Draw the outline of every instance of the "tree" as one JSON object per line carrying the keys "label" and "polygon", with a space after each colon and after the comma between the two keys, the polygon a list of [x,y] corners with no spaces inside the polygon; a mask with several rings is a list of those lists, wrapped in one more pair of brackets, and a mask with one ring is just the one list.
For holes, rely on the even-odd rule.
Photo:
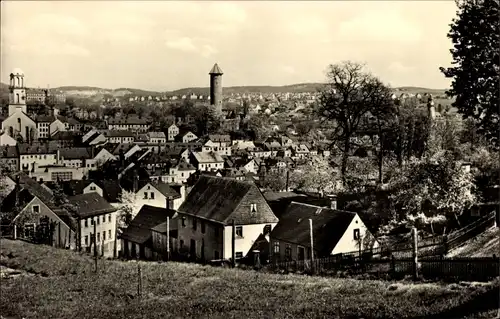
{"label": "tree", "polygon": [[326,159],[319,157],[313,157],[307,164],[299,167],[290,174],[290,181],[296,189],[309,190],[316,191],[322,194],[326,192],[333,192],[339,189],[338,184],[339,179],[337,171],[334,169]]}
{"label": "tree", "polygon": [[278,170],[273,170],[268,172],[267,172],[264,177],[262,182],[262,186],[265,188],[271,189],[273,191],[281,191],[286,190],[286,172],[285,172]]}
{"label": "tree", "polygon": [[351,62],[343,62],[339,64],[330,65],[327,74],[327,86],[320,94],[318,110],[321,116],[324,116],[326,119],[335,121],[336,127],[333,135],[334,143],[342,152],[341,175],[344,183],[347,167],[347,161],[351,150],[352,142],[351,140],[359,130],[361,121],[369,111],[380,106],[380,103],[386,103],[385,100],[391,96],[386,96],[388,91],[381,81],[368,72],[364,71],[363,65]]}
{"label": "tree", "polygon": [[121,196],[121,203],[120,207],[119,220],[119,224],[123,227],[127,227],[131,222],[140,209],[142,205],[140,205],[139,201],[136,194],[132,192],[130,192],[123,190]]}
{"label": "tree", "polygon": [[477,120],[478,129],[497,146],[499,145],[499,123],[500,101],[499,97],[500,87],[500,20],[498,20],[500,4],[498,0],[456,0],[458,8],[458,18],[453,20],[448,36],[452,41],[454,48],[450,50],[452,54],[454,67],[440,68],[441,72],[448,78],[453,78],[451,89],[445,93],[449,96],[456,97],[452,104],[466,118],[471,117]]}

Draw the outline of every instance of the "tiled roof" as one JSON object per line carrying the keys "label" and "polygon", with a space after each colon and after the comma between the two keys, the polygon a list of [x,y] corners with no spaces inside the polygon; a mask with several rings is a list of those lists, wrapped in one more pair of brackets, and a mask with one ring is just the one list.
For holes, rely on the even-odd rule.
{"label": "tiled roof", "polygon": [[135,116],[130,116],[132,117],[122,118],[113,118],[108,120],[108,124],[111,125],[146,125],[147,123],[146,119],[137,117]]}
{"label": "tiled roof", "polygon": [[109,138],[114,137],[134,137],[135,135],[133,132],[125,130],[109,130],[105,132],[104,131],[104,135]]}
{"label": "tiled roof", "polygon": [[55,154],[58,149],[59,148],[57,144],[36,143],[30,144],[25,143],[21,143],[17,145],[18,147],[19,153],[20,155],[39,154]]}
{"label": "tiled roof", "polygon": [[209,140],[216,143],[221,142],[229,143],[231,142],[231,138],[230,135],[212,134],[211,133],[208,137]]}
{"label": "tiled roof", "polygon": [[148,134],[150,138],[166,138],[165,133],[163,132],[149,132]]}
{"label": "tiled roof", "polygon": [[[152,229],[166,221],[166,217],[172,217],[175,215],[175,211],[148,205],[143,205],[139,212],[131,222],[131,224],[123,232],[120,237],[123,239],[128,240],[135,243],[142,244],[149,240],[151,238],[152,232],[151,234]],[[173,223],[170,224],[173,226]]]}
{"label": "tiled roof", "polygon": [[182,171],[196,170],[196,168],[192,165],[191,164],[186,162],[184,159],[181,159],[177,165],[177,167],[176,165],[177,170]]}
{"label": "tiled roof", "polygon": [[173,199],[177,199],[181,197],[180,194],[175,191],[169,184],[163,183],[159,183],[151,182],[151,185],[154,187],[161,193],[165,196],[167,197],[171,197]]}
{"label": "tiled roof", "polygon": [[35,117],[35,121],[38,122],[48,122],[53,123],[51,122],[55,121],[55,117],[52,115],[38,115]]}
{"label": "tiled roof", "polygon": [[268,202],[271,201],[275,201],[288,198],[303,197],[305,197],[305,195],[292,192],[278,192],[268,191],[263,194],[265,198]]}
{"label": "tiled roof", "polygon": [[19,157],[19,153],[17,147],[15,146],[11,146],[5,145],[7,146],[0,146],[0,157],[5,158],[17,158]]}
{"label": "tiled roof", "polygon": [[64,158],[66,160],[78,159],[78,160],[82,158],[89,159],[91,158],[91,151],[89,148],[83,147],[75,147],[71,148],[61,148],[60,151],[60,156]]}
{"label": "tiled roof", "polygon": [[291,202],[288,206],[285,212],[280,218],[280,220],[271,233],[271,238],[297,244],[306,247],[310,247],[310,238],[309,219],[312,219],[314,247],[321,255],[329,255],[343,235],[356,214],[355,213],[331,209],[302,203]]}
{"label": "tiled roof", "polygon": [[116,208],[110,204],[102,197],[98,194],[94,192],[90,193],[73,196],[68,198],[70,204],[74,205],[76,209],[76,213],[79,217],[83,218],[109,213],[116,211]]}
{"label": "tiled roof", "polygon": [[[257,187],[253,182],[239,181],[234,179],[215,177],[210,177],[205,175],[201,175],[197,182],[189,193],[186,199],[177,211],[218,222],[228,224],[230,218],[235,220],[237,224],[251,224],[270,223],[278,221]],[[250,200],[254,201],[258,206],[257,212],[255,216],[250,216],[250,209],[242,209],[242,201],[248,194],[253,196]]]}
{"label": "tiled roof", "polygon": [[193,152],[193,156],[194,156],[198,163],[215,163],[224,162],[224,161],[221,156],[217,153],[213,152]]}

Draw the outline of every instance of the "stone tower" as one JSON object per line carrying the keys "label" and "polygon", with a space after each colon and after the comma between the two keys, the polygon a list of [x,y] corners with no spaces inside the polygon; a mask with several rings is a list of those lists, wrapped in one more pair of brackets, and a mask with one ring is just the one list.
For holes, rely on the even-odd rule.
{"label": "stone tower", "polygon": [[223,73],[219,66],[215,63],[213,67],[209,73],[210,77],[210,104],[214,106],[218,112],[222,112],[222,101],[223,97],[222,92],[222,77]]}
{"label": "stone tower", "polygon": [[10,75],[9,90],[9,116],[17,112],[21,111],[27,114],[26,96],[26,92],[24,82],[24,72],[16,67]]}

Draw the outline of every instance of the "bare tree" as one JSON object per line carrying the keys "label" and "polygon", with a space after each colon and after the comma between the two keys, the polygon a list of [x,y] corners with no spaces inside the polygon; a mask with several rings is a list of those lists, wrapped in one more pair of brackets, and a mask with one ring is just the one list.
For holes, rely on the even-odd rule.
{"label": "bare tree", "polygon": [[335,121],[336,125],[333,135],[333,144],[337,146],[342,153],[341,174],[344,184],[347,168],[347,162],[352,146],[352,138],[359,132],[361,121],[370,111],[374,110],[387,103],[386,98],[390,99],[389,90],[384,86],[382,82],[370,73],[364,70],[364,66],[358,63],[348,61],[338,64],[330,65],[328,69],[327,76],[328,85],[321,93],[318,110],[326,119]]}

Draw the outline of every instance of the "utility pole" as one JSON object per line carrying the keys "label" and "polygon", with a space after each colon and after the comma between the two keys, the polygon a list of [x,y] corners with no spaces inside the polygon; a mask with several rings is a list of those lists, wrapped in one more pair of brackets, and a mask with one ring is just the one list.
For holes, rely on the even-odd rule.
{"label": "utility pole", "polygon": [[232,267],[234,268],[236,263],[235,262],[235,239],[236,237],[235,222],[233,218],[232,223]]}
{"label": "utility pole", "polygon": [[97,252],[96,229],[96,220],[93,221],[94,231],[93,236],[94,250],[94,254],[95,268],[95,272],[97,272]]}
{"label": "utility pole", "polygon": [[166,243],[167,257],[167,261],[171,260],[170,259],[170,237],[169,233],[170,227],[170,218],[171,217],[167,216],[166,225]]}
{"label": "utility pole", "polygon": [[314,254],[314,249],[313,232],[313,224],[312,219],[309,219],[310,238],[311,254],[311,267],[313,274],[315,271]]}

